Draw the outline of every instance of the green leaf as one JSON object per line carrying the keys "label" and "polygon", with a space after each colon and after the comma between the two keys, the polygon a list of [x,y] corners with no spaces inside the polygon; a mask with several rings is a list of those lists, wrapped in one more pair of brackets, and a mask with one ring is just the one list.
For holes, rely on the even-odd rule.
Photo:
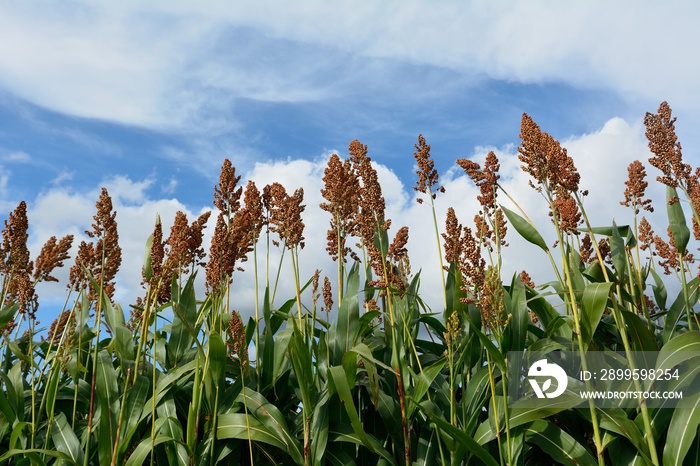
{"label": "green leaf", "polygon": [[[144,259],[143,266],[144,276],[146,281],[150,282],[152,275],[152,264],[151,253],[153,241],[153,233],[148,238],[145,247]],[[156,218],[156,225],[161,223],[160,217],[157,213]]]}
{"label": "green leaf", "polygon": [[585,286],[582,298],[581,321],[581,328],[584,345],[590,342],[600,321],[606,307],[608,297],[612,284],[608,282],[606,283],[590,283]]}
{"label": "green leaf", "polygon": [[0,329],[4,328],[7,323],[11,321],[19,307],[19,303],[15,302],[4,307],[0,311]]}
{"label": "green leaf", "polygon": [[338,310],[338,316],[335,325],[332,325],[329,331],[329,335],[333,354],[332,364],[337,365],[341,363],[342,358],[346,351],[354,345],[356,338],[359,322],[359,304],[358,300],[359,282],[359,265],[356,261],[351,268],[348,273],[346,288]]}
{"label": "green leaf", "polygon": [[[197,306],[194,287],[194,279],[197,274],[192,274],[188,279],[183,290],[172,293],[173,297],[172,308],[174,313],[171,334],[167,344],[168,363],[171,367],[180,364],[183,358],[192,347],[196,337],[197,317]],[[178,287],[175,279],[173,277],[173,286]]]}
{"label": "green leaf", "polygon": [[49,377],[49,381],[44,393],[46,401],[46,410],[47,416],[52,416],[54,413],[54,411],[59,383],[61,373],[56,367],[52,367]]}
{"label": "green leaf", "polygon": [[697,358],[700,353],[700,331],[693,331],[680,334],[668,341],[660,350],[656,363],[656,369],[671,369],[675,366],[691,358]]}
{"label": "green leaf", "polygon": [[552,458],[558,464],[576,466],[596,466],[598,463],[591,453],[572,437],[561,429],[549,421],[540,420],[534,422],[525,429],[526,442],[527,441],[535,444]]}
{"label": "green leaf", "polygon": [[506,334],[509,340],[505,346],[505,351],[521,351],[525,349],[527,338],[527,331],[529,322],[530,322],[525,284],[514,273],[508,292],[508,299],[506,299],[506,314],[511,316],[510,323],[506,328]]}
{"label": "green leaf", "polygon": [[411,397],[413,403],[408,406],[407,411],[407,417],[411,418],[414,411],[422,401],[436,377],[440,374],[447,362],[444,358],[425,368],[419,373],[414,375],[415,385]]}
{"label": "green leaf", "polygon": [[437,415],[430,410],[426,409],[421,404],[421,409],[442,432],[448,435],[457,442],[460,446],[464,447],[481,461],[485,466],[498,466],[498,462],[493,458],[489,452],[485,449],[473,438],[461,430],[455,427],[440,416]]}
{"label": "green leaf", "polygon": [[[40,449],[15,449],[5,452],[0,458],[0,464],[4,464],[9,459],[15,456],[21,455],[21,458],[32,458],[32,465],[38,464],[42,466],[46,464],[39,455],[48,456],[62,460],[63,460],[74,466],[81,466],[73,460],[66,454],[59,451]],[[25,463],[16,463],[19,464],[27,464]]]}
{"label": "green leaf", "polygon": [[[596,411],[598,418],[599,426],[605,430],[622,436],[631,442],[644,459],[651,463],[649,448],[639,427],[632,420],[627,417],[627,413],[622,408],[597,408]],[[590,410],[583,409],[579,411],[580,415],[584,417],[590,422],[591,418]]]}
{"label": "green leaf", "polygon": [[123,425],[120,446],[120,453],[124,454],[130,444],[131,439],[134,435],[138,426],[139,419],[145,407],[150,388],[150,381],[148,377],[141,375],[136,378],[132,387],[128,390],[125,408],[126,418]]}
{"label": "green leaf", "polygon": [[621,313],[625,322],[627,325],[628,335],[634,351],[660,351],[654,335],[652,333],[649,328],[641,319],[638,315],[628,311],[622,311]]}
{"label": "green leaf", "polygon": [[284,441],[272,432],[262,423],[251,415],[243,413],[231,413],[229,414],[219,414],[217,422],[217,439],[226,439],[235,438],[245,440],[251,439],[252,441],[265,443],[276,447],[283,451],[287,451],[287,446]]}
{"label": "green leaf", "polygon": [[665,342],[669,341],[669,340],[677,330],[677,325],[686,314],[687,307],[690,306],[697,301],[700,294],[699,281],[697,276],[694,279],[687,283],[688,297],[687,301],[683,290],[681,289],[676,299],[671,306],[666,317],[666,321],[662,335]]}
{"label": "green leaf", "polygon": [[245,398],[247,407],[251,415],[270,433],[274,435],[284,445],[284,449],[292,458],[298,464],[303,463],[303,455],[301,445],[291,433],[283,414],[276,406],[270,403],[259,393],[246,387],[239,395],[236,400],[240,402]]}
{"label": "green leaf", "polygon": [[374,453],[380,455],[392,465],[397,466],[395,460],[376,438],[366,433],[356,410],[350,388],[348,384],[343,366],[336,366],[329,369],[335,388],[344,406],[350,420],[353,430],[360,439],[364,446]]}
{"label": "green leaf", "polygon": [[689,450],[692,443],[696,436],[700,422],[700,397],[696,392],[694,400],[685,407],[675,409],[668,430],[666,444],[663,451],[663,466],[682,465],[683,461]]}
{"label": "green leaf", "polygon": [[100,401],[113,411],[118,413],[118,405],[119,401],[118,397],[119,391],[116,374],[113,365],[111,355],[105,350],[100,350],[98,354],[96,365],[97,374],[96,379],[96,390]]}
{"label": "green leaf", "polygon": [[51,434],[56,450],[69,456],[71,460],[77,463],[83,463],[83,453],[78,438],[71,427],[68,423],[64,413],[59,413],[55,416],[51,430]]}
{"label": "green leaf", "polygon": [[446,285],[447,308],[445,311],[445,321],[453,311],[457,311],[460,315],[468,312],[468,308],[467,304],[463,303],[462,299],[467,297],[467,293],[463,290],[464,282],[457,262],[452,262],[447,273]]}
{"label": "green leaf", "polygon": [[224,380],[227,355],[226,346],[221,336],[218,332],[210,333],[208,344],[209,374],[213,383],[213,387],[217,388],[222,386]]}
{"label": "green leaf", "polygon": [[137,446],[131,454],[125,464],[125,466],[141,466],[145,460],[149,453],[153,453],[153,447],[170,442],[183,443],[164,435],[160,435],[152,439],[149,437],[144,438]]}
{"label": "green leaf", "polygon": [[666,311],[666,303],[668,295],[664,282],[653,267],[648,270],[650,270],[655,283],[652,287],[653,292],[657,305],[661,311]]}
{"label": "green leaf", "polygon": [[524,398],[517,400],[510,405],[510,426],[511,428],[526,424],[531,421],[539,420],[562,411],[578,406],[582,403],[579,393],[585,389],[581,381],[569,377],[567,387],[564,393],[556,398],[546,400],[546,403],[540,402],[533,406],[533,400],[530,398]]}
{"label": "green leaf", "polygon": [[[666,194],[668,218],[672,236],[675,242],[676,248],[679,254],[684,255],[690,238],[690,232],[687,225],[686,220],[681,203],[678,200],[678,194],[676,188],[667,186]],[[672,202],[673,198],[677,201]]]}
{"label": "green leaf", "polygon": [[294,326],[294,331],[291,337],[288,354],[291,363],[298,382],[297,386],[301,393],[303,406],[307,409],[312,409],[314,402],[312,387],[314,387],[314,376],[312,359],[312,355],[309,348],[304,341],[304,337],[299,330],[295,319],[289,318]]}
{"label": "green leaf", "polygon": [[516,213],[506,208],[501,205],[501,208],[511,224],[522,237],[527,241],[538,246],[545,251],[549,250],[543,238],[533,225]]}
{"label": "green leaf", "polygon": [[[592,232],[595,234],[601,234],[609,237],[613,235],[613,225],[608,227],[592,227],[590,230]],[[615,225],[615,227],[618,231],[621,236],[626,237],[630,234],[630,225],[623,225],[619,226]],[[578,230],[584,233],[589,232],[589,228],[579,228]]]}

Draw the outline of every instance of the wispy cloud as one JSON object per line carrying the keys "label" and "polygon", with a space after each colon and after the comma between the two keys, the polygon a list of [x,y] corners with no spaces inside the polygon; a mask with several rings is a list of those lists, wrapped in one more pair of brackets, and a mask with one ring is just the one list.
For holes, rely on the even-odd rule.
{"label": "wispy cloud", "polygon": [[[335,2],[332,8],[321,2],[307,2],[304,7],[263,1],[254,6],[225,3],[76,3],[52,5],[3,4],[0,15],[1,85],[32,102],[60,112],[142,126],[180,131],[210,125],[210,130],[227,130],[226,121],[243,117],[235,114],[235,98],[247,98],[278,102],[297,102],[331,98],[350,91],[343,83],[350,81],[383,82],[372,74],[408,63],[453,70],[464,77],[480,76],[524,82],[563,81],[577,86],[606,88],[627,95],[656,101],[665,98],[677,102],[678,107],[700,106],[694,86],[700,79],[700,65],[681,44],[700,43],[700,32],[694,23],[700,9],[694,2],[673,1],[661,3],[623,1],[611,4],[599,2],[555,3],[538,1],[500,3],[474,2],[445,2],[429,5],[420,1],[356,2]],[[653,34],[647,25],[656,24]]]}
{"label": "wispy cloud", "polygon": [[28,163],[33,159],[28,153],[21,151],[16,151],[11,153],[4,157],[4,161],[12,163]]}

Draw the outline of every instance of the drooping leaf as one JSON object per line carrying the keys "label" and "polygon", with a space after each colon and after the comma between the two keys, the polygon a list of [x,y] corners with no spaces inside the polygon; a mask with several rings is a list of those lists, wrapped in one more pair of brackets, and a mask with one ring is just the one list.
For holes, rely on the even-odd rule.
{"label": "drooping leaf", "polygon": [[590,283],[585,286],[582,297],[581,318],[581,325],[582,337],[585,345],[590,342],[605,310],[612,283]]}
{"label": "drooping leaf", "polygon": [[525,427],[525,435],[526,441],[536,444],[539,448],[550,456],[557,464],[575,466],[596,466],[598,463],[591,453],[577,441],[567,433],[549,421],[539,420]]}
{"label": "drooping leaf", "polygon": [[538,246],[545,251],[549,250],[544,240],[536,228],[525,219],[516,213],[502,206],[500,206],[509,221],[520,235],[527,241]]}
{"label": "drooping leaf", "polygon": [[329,369],[334,385],[351,423],[353,429],[355,433],[359,438],[364,446],[374,453],[379,455],[385,459],[390,465],[397,466],[393,457],[382,445],[378,440],[366,432],[356,410],[352,395],[346,377],[344,368],[336,366]]}
{"label": "drooping leaf", "polygon": [[498,463],[488,451],[483,447],[473,438],[461,430],[455,427],[450,423],[430,410],[426,409],[421,409],[437,427],[443,432],[451,437],[455,442],[464,447],[472,454],[481,461],[481,463],[487,466],[498,466]]}
{"label": "drooping leaf", "polygon": [[54,418],[51,430],[51,436],[55,446],[58,451],[67,455],[76,463],[82,463],[84,457],[78,438],[72,428],[68,423],[64,413],[58,413]]}

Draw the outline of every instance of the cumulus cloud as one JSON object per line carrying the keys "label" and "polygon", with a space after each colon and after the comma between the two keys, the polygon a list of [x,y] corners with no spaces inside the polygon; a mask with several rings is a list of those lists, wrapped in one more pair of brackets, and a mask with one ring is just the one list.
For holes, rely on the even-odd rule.
{"label": "cumulus cloud", "polygon": [[[632,214],[621,206],[628,164],[637,159],[644,161],[649,157],[641,123],[614,118],[597,131],[563,140],[582,177],[581,188],[591,191],[585,202],[593,226],[610,225],[613,219],[619,224],[630,223]],[[126,306],[140,294],[141,269],[146,239],[151,234],[156,215],[160,215],[166,236],[178,210],[185,212],[191,221],[211,205],[192,210],[175,199],[150,199],[143,192],[152,181],[118,177],[106,182],[114,201],[124,259],[118,278],[116,299]],[[313,160],[297,160],[259,162],[250,170],[242,173],[242,184],[252,179],[260,188],[275,181],[282,183],[289,192],[302,187],[305,193],[304,232],[306,245],[300,256],[301,277],[304,282],[319,268],[335,282],[336,266],[325,251],[327,230],[329,225],[328,213],[320,209],[323,171],[326,165],[328,153]],[[408,246],[414,274],[421,269],[422,297],[434,311],[441,311],[442,296],[435,234],[429,205],[415,203],[415,192],[399,179],[391,169],[375,163],[387,204],[387,216],[392,219],[391,237],[403,225],[407,225],[411,234]],[[83,237],[82,231],[89,228],[99,191],[97,187],[92,192],[81,193],[55,188],[42,192],[29,206],[32,244],[35,252],[50,235],[76,234],[76,243]],[[533,220],[548,243],[552,244],[555,238],[544,199],[528,185],[528,175],[521,170],[515,146],[500,148],[479,148],[469,157],[482,164],[488,150],[495,150],[500,160],[503,186]],[[478,190],[456,166],[440,176],[447,191],[436,198],[438,225],[442,233],[447,207],[454,206],[461,223],[471,226],[479,208],[476,198]],[[524,241],[511,227],[506,238],[511,245],[504,252],[504,280],[509,280],[511,275],[526,269],[539,284],[553,279],[550,265],[538,248]],[[247,271],[234,274],[233,307],[245,315],[252,315],[254,307],[253,257],[243,265]],[[281,279],[276,298],[277,306],[295,294],[288,255],[281,266]],[[649,168],[650,194],[656,200],[663,200],[663,191],[652,179],[657,175]],[[277,271],[280,254],[273,246],[269,259],[272,281]],[[267,259],[263,245],[258,257],[259,276],[263,284]],[[205,240],[208,247],[215,219],[211,217]],[[60,299],[66,291],[59,287],[51,290],[55,299]],[[500,194],[499,202],[514,208],[504,196]],[[203,293],[201,281],[198,292]]]}

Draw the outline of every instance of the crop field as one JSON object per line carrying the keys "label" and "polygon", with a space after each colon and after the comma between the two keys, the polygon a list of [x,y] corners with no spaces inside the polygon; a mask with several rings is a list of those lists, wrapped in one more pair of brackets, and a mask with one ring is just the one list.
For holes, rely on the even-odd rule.
{"label": "crop field", "polygon": [[[418,135],[414,156],[418,168],[415,188],[435,231],[433,247],[441,259],[431,270],[411,270],[407,249],[409,230],[385,217],[385,199],[367,147],[355,139],[344,156],[332,154],[325,170],[322,208],[329,218],[326,249],[337,268],[326,275],[300,276],[299,255],[305,245],[304,190],[289,192],[279,182],[263,186],[241,179],[231,161],[225,159],[213,197],[213,209],[192,220],[179,212],[169,233],[156,217],[141,270],[122,271],[143,277],[141,295],[134,303],[114,302],[115,277],[121,266],[118,217],[106,188],[99,197],[88,239],[73,247],[73,237],[51,238],[36,257],[29,257],[27,204],[22,201],[3,223],[0,262],[3,301],[0,312],[0,465],[403,465],[700,465],[700,391],[695,386],[700,367],[700,323],[695,307],[700,295],[696,252],[700,238],[700,169],[684,163],[670,106],[665,102],[643,119],[652,158],[632,163],[619,179],[626,179],[624,192],[610,194],[611,202],[623,202],[630,216],[602,226],[590,224],[578,170],[564,147],[526,114],[522,118],[518,156],[532,188],[546,201],[551,222],[535,225],[515,192],[506,192],[499,183],[499,161],[492,151],[482,165],[466,158],[455,161],[479,189],[480,210],[471,218],[457,218],[454,209],[438,219],[434,202],[443,192],[427,140]],[[587,354],[616,353],[627,361],[632,390],[641,391],[657,387],[648,374],[665,374],[664,390],[683,390],[683,404],[673,407],[644,400],[610,407],[564,395],[537,403],[514,367],[533,354],[553,355],[568,351],[582,374],[592,374]],[[503,250],[517,234],[551,266],[551,282],[534,283],[527,271],[504,277]],[[58,267],[70,268],[66,304],[50,326],[37,325],[38,283],[52,281]],[[235,298],[236,276],[252,273],[255,286],[254,308],[246,321]],[[441,276],[441,309],[429,310],[421,299],[420,276]],[[654,210],[667,213],[668,229],[655,232],[644,215]],[[647,199],[648,183],[665,184],[666,198]],[[655,353],[661,361],[646,370],[635,355]],[[276,296],[280,282],[293,283],[293,296]],[[530,381],[537,393],[549,397],[550,380],[540,386]],[[271,260],[271,250],[281,250],[286,261]],[[555,244],[544,241],[544,230],[555,233]],[[595,381],[583,378],[580,386],[590,391]],[[210,246],[204,239],[206,228],[214,229]],[[206,283],[204,292],[194,285],[196,277]]]}

